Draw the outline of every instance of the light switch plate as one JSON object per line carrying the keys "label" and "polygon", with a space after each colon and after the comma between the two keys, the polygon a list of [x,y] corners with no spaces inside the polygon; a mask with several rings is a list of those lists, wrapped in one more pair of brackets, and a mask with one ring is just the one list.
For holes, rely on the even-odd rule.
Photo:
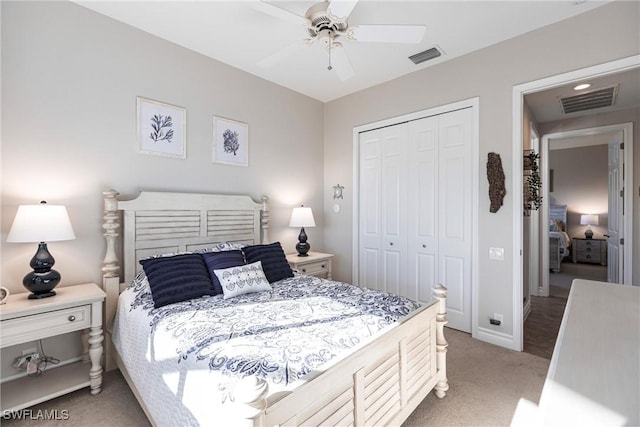
{"label": "light switch plate", "polygon": [[492,260],[496,260],[503,261],[504,259],[504,248],[500,248],[490,247],[489,250],[489,259]]}

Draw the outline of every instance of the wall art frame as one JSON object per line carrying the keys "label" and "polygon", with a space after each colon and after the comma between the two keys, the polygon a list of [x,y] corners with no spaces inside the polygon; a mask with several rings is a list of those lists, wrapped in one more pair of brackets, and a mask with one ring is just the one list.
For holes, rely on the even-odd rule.
{"label": "wall art frame", "polygon": [[184,159],[186,159],[186,108],[138,96],[136,113],[137,129],[137,144],[139,153]]}
{"label": "wall art frame", "polygon": [[248,167],[249,145],[249,127],[247,123],[237,121],[221,117],[213,116],[213,162],[232,165]]}

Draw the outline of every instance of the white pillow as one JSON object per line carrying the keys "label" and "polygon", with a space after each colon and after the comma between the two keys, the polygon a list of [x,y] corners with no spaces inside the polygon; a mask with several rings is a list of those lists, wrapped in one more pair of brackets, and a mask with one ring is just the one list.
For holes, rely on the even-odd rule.
{"label": "white pillow", "polygon": [[221,284],[223,292],[223,298],[226,299],[245,294],[256,292],[273,290],[264,274],[261,261],[258,261],[254,263],[223,269],[216,269],[214,272],[218,278]]}

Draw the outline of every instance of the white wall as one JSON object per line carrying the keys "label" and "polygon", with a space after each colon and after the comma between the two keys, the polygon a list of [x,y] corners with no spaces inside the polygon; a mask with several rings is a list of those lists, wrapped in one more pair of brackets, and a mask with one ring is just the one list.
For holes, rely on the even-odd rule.
{"label": "white wall", "polygon": [[[42,199],[66,205],[77,236],[77,240],[48,244],[66,284],[99,280],[105,242],[101,236],[102,210],[101,191],[112,188],[131,198],[141,189],[251,194],[257,201],[263,194],[271,198],[272,240],[281,239],[288,251],[293,251],[298,231],[287,227],[291,208],[302,203],[315,209],[316,221],[322,226],[322,156],[323,108],[321,103],[185,49],[68,2],[2,2],[2,10],[2,255],[2,284],[14,292],[22,291],[21,281],[36,247],[32,244],[6,244],[6,236],[19,204],[36,203]],[[187,107],[187,160],[180,160],[136,153],[135,137],[136,95]],[[248,168],[212,163],[212,119],[214,115],[249,123],[250,151]],[[309,229],[309,241],[316,250],[322,248],[322,233],[317,229]]]}
{"label": "white wall", "polygon": [[608,146],[603,144],[594,146],[552,150],[549,151],[549,167],[554,170],[553,191],[550,195],[550,204],[556,204],[567,205],[567,233],[572,237],[584,238],[585,225],[580,225],[580,214],[599,214],[599,225],[591,227],[595,238],[602,239],[607,230],[608,222]]}
{"label": "white wall", "polygon": [[[1,263],[0,281],[13,293],[24,292],[21,282],[36,248],[35,244],[6,244],[6,237],[19,204],[30,204],[45,199],[50,203],[66,205],[77,237],[75,241],[49,243],[49,248],[56,260],[55,269],[62,274],[61,286],[92,281],[101,283],[101,267],[105,246],[102,234],[102,191],[112,188],[131,198],[141,189],[222,193],[248,193],[258,200],[264,194],[271,199],[271,240],[282,240],[286,251],[293,252],[299,230],[287,228],[291,208],[302,203],[313,208],[318,227],[307,229],[313,250],[323,250],[323,198],[323,105],[319,102],[123,24],[70,2],[6,2],[2,1],[2,64]],[[136,95],[187,107],[187,160],[138,154],[135,147]],[[249,123],[250,151],[248,168],[212,163],[212,119],[214,115]]]}
{"label": "white wall", "polygon": [[[518,281],[513,275],[513,215],[512,184],[507,178],[504,206],[495,214],[489,213],[488,185],[485,166],[487,153],[492,151],[501,154],[506,176],[511,178],[513,149],[521,150],[522,141],[512,141],[512,92],[515,85],[640,53],[639,2],[615,2],[565,21],[557,23],[481,50],[422,70],[325,104],[325,183],[343,182],[352,183],[345,190],[344,208],[340,214],[331,213],[331,202],[325,202],[325,249],[336,254],[339,266],[336,276],[341,280],[349,280],[351,276],[352,238],[353,171],[352,130],[357,126],[478,96],[480,100],[480,172],[477,178],[480,196],[479,217],[479,277],[476,316],[480,327],[497,332],[507,340],[513,336],[513,301],[514,283]],[[505,262],[488,261],[488,247],[505,247]],[[501,328],[489,325],[489,316],[494,312],[503,313],[505,321]],[[325,200],[329,200],[330,190],[325,184]]]}

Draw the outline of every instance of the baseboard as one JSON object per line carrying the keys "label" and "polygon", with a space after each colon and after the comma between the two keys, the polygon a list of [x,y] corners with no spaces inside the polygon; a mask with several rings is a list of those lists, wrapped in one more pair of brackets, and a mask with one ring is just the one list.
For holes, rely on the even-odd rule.
{"label": "baseboard", "polygon": [[522,351],[519,345],[519,343],[515,343],[513,335],[507,334],[481,327],[478,327],[472,337],[479,340],[506,348],[517,351]]}

